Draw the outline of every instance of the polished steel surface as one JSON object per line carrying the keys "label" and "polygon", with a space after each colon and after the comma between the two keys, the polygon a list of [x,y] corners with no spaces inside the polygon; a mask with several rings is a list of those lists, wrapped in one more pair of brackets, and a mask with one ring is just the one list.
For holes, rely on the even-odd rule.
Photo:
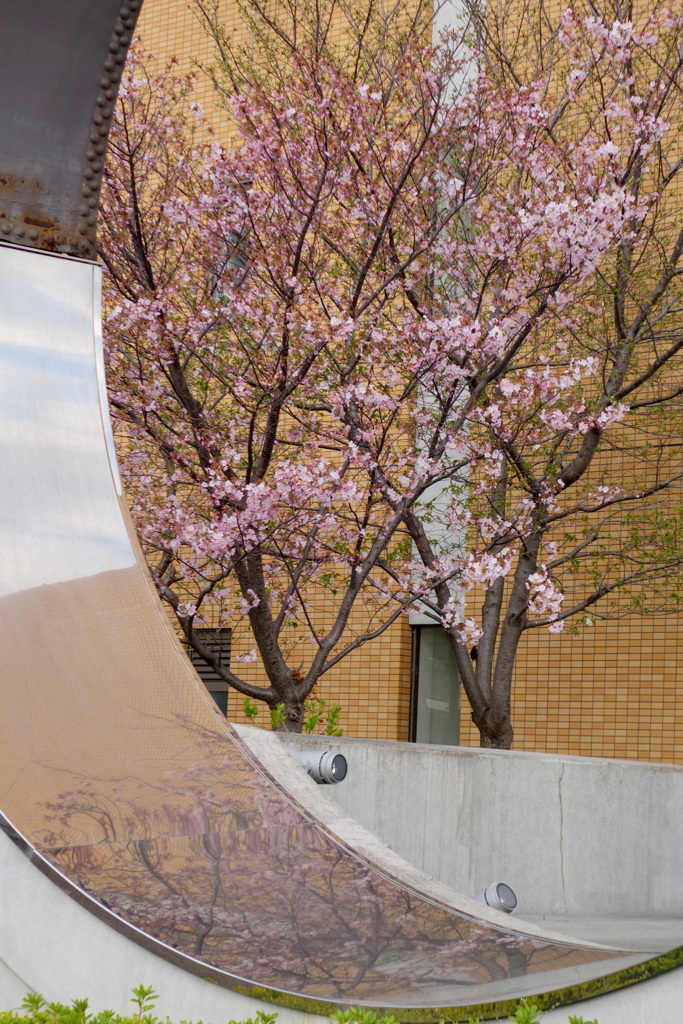
{"label": "polished steel surface", "polygon": [[121,925],[127,922],[167,948],[211,966],[212,975],[231,985],[240,982],[332,1001],[409,1007],[466,1004],[542,991],[592,978],[644,959],[636,955],[550,941],[474,919],[398,883],[333,838],[260,768],[213,706],[183,654],[158,603],[121,507],[102,386],[99,346],[99,268],[93,264],[0,245],[0,444],[2,555],[0,574],[0,656],[3,714],[0,723],[0,809],[31,845]]}
{"label": "polished steel surface", "polygon": [[121,73],[142,0],[3,0],[0,10],[0,121],[3,130],[0,148],[0,238],[38,248],[87,256],[94,256],[97,211],[102,168],[109,127]]}

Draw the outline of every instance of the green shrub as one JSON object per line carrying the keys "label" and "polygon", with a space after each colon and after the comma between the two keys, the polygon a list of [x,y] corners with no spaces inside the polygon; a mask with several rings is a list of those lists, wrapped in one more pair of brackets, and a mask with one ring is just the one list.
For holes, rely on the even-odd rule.
{"label": "green shrub", "polygon": [[[0,1012],[0,1024],[172,1024],[169,1018],[161,1019],[153,1014],[154,1006],[159,997],[151,987],[140,985],[133,991],[131,1002],[135,1004],[136,1010],[129,1016],[122,1016],[111,1010],[105,1010],[95,1014],[88,1013],[88,999],[74,1000],[70,1006],[56,1002],[48,1003],[39,994],[28,994],[23,1001],[22,1010]],[[331,1014],[331,1024],[400,1024],[392,1015],[380,1017],[372,1010],[360,1008],[350,1008]],[[538,1006],[522,1000],[509,1020],[514,1024],[540,1024]],[[257,1011],[255,1017],[239,1022],[231,1021],[227,1024],[276,1024],[278,1013]],[[568,1024],[598,1024],[597,1020],[585,1021],[583,1017],[569,1015]],[[485,1024],[478,1018],[470,1018],[469,1024]],[[192,1024],[182,1020],[179,1024]],[[447,1024],[442,1020],[439,1024]]]}

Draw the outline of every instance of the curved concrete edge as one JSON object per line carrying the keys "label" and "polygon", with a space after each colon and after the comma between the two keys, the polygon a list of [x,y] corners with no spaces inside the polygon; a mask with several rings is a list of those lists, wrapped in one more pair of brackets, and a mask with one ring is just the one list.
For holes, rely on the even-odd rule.
{"label": "curved concrete edge", "polygon": [[[235,730],[261,765],[271,774],[281,788],[294,799],[314,819],[326,827],[331,833],[366,859],[373,867],[423,895],[476,920],[487,922],[503,930],[556,942],[571,943],[575,940],[566,935],[500,912],[477,901],[421,870],[389,847],[370,830],[353,818],[335,799],[346,783],[329,786],[318,785],[300,768],[286,747],[302,739],[271,732],[252,726],[234,725]],[[601,944],[578,940],[582,946],[599,949],[615,949]],[[373,790],[373,775],[364,777],[368,789]],[[336,750],[338,744],[336,739],[323,745]],[[406,807],[407,818],[410,822],[412,808]],[[653,955],[645,950],[643,956]]]}
{"label": "curved concrete edge", "polygon": [[[424,762],[443,766],[444,757],[469,767],[475,762],[483,774],[493,805],[500,797],[495,785],[497,772],[512,770],[510,784],[514,785],[514,767],[537,774],[550,773],[554,783],[558,770],[561,782],[566,763],[593,773],[598,786],[604,785],[604,772],[619,768],[616,786],[624,788],[624,775],[638,788],[639,783],[664,785],[668,798],[672,794],[668,784],[683,785],[683,769],[673,766],[515,752],[442,747],[345,738],[275,734],[254,727],[237,725],[233,727],[261,765],[285,786],[291,796],[331,832],[377,867],[429,897],[496,925],[563,942],[582,941],[494,911],[460,893],[411,864],[383,842],[388,833],[399,846],[409,846],[409,837],[421,837],[432,847],[445,843],[444,828],[453,824],[447,815],[445,823],[437,812],[443,808],[443,772],[437,770],[431,797],[419,810],[419,818],[424,812],[434,829],[422,830],[416,818],[418,807],[410,787],[410,774],[415,771],[415,758],[423,762],[416,783],[424,782]],[[658,955],[632,969],[616,973],[575,988],[528,997],[527,1002],[540,1005],[542,1024],[567,1024],[569,1013],[603,1024],[650,1024],[654,1019],[671,1024],[679,1019],[683,998],[682,950],[678,949],[671,954]],[[291,753],[298,749],[338,749],[348,757],[350,775],[344,783],[329,787],[317,786],[296,763]],[[514,1001],[487,1007],[458,1008],[449,1019],[464,1021],[470,1016],[497,1020],[514,1011]],[[450,808],[457,811],[457,801],[463,790],[462,779],[457,777],[449,795]],[[548,827],[543,830],[543,840],[546,844],[557,821],[550,807]],[[487,790],[479,794],[481,817],[487,817]],[[512,846],[524,859],[525,845],[516,833]],[[389,799],[386,780],[393,779],[391,787],[402,799]],[[350,815],[349,807],[363,815],[365,826]],[[585,809],[602,823],[595,803]],[[419,1023],[422,1018],[416,1013],[398,1016]],[[476,850],[480,835],[470,837],[471,846]],[[618,832],[610,836],[613,843],[624,837]],[[529,804],[543,815],[543,804]],[[371,826],[382,830],[382,840]],[[610,815],[603,823],[611,829]],[[512,838],[503,828],[504,840]],[[607,870],[615,870],[611,859]]]}
{"label": "curved concrete edge", "polygon": [[505,881],[515,890],[520,904],[514,917],[574,918],[604,916],[667,920],[669,940],[655,947],[660,950],[683,944],[683,766],[523,752],[436,746],[360,739],[297,735],[286,738],[290,746],[308,750],[328,747],[332,741],[350,762],[347,780],[333,788],[333,797],[342,809],[389,844],[404,859],[459,892],[476,893],[493,881]]}
{"label": "curved concrete edge", "polygon": [[[255,999],[196,976],[152,953],[117,931],[64,892],[36,867],[0,828],[0,1010],[19,1007],[27,992],[39,992],[45,999],[70,1004],[73,1000],[87,997],[91,1010],[112,1009],[121,1014],[132,1014],[131,990],[140,984],[151,985],[160,996],[154,1011],[162,1018],[168,1015],[175,1024],[182,1020],[220,1023],[252,1019],[258,1010],[271,1014],[279,1009],[270,1002]],[[328,1017],[290,1009],[280,1016],[285,1024],[328,1024]]]}

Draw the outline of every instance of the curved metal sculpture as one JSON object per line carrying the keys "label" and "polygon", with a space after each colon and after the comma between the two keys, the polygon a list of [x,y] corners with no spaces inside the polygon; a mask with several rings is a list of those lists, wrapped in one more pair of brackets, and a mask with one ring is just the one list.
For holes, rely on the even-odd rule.
{"label": "curved metal sculpture", "polygon": [[159,605],[126,517],[109,428],[99,332],[100,268],[93,262],[97,203],[108,124],[138,2],[111,0],[10,0],[2,11],[5,58],[0,68],[0,281],[0,394],[3,563],[0,572],[0,660],[4,701],[0,732],[0,798],[5,830],[71,895],[162,955],[232,988],[305,998],[301,1006],[361,1004],[398,1008],[472,1005],[571,985],[640,962],[648,955],[553,940],[482,911],[482,919],[394,879],[336,839],[268,775],[214,708],[190,667]]}

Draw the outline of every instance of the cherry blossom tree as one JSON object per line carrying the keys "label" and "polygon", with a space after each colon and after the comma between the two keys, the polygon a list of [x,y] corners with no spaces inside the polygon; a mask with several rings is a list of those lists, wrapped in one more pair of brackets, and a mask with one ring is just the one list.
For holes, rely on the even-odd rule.
{"label": "cherry blossom tree", "polygon": [[[540,129],[560,161],[576,162],[576,154],[587,144],[609,161],[608,174],[632,205],[618,237],[602,249],[595,226],[568,225],[567,212],[582,202],[561,180],[549,216],[559,216],[560,235],[596,242],[601,255],[577,286],[568,280],[560,285],[540,323],[523,325],[529,333],[494,386],[477,375],[500,462],[499,476],[479,489],[478,549],[496,557],[506,571],[487,574],[481,560],[474,568],[481,602],[475,627],[480,637],[470,664],[463,645],[453,645],[483,744],[511,745],[510,690],[515,657],[523,631],[544,626],[557,633],[569,622],[591,625],[593,618],[675,610],[680,607],[681,523],[681,377],[680,283],[683,236],[680,227],[682,6],[659,4],[634,11],[634,4],[608,3],[576,4],[562,15],[540,5],[509,3],[494,11],[469,5],[488,81],[497,82],[503,93],[532,88],[553,110]],[[519,287],[519,276],[507,250],[498,266],[484,262],[488,288]],[[528,223],[527,181],[522,176],[507,231],[523,231]],[[452,589],[432,602],[441,615],[453,598]],[[475,277],[478,319],[487,303]],[[421,538],[425,564],[439,555]],[[410,530],[420,544],[420,522]],[[588,172],[587,194],[595,194]]]}
{"label": "cherry blossom tree", "polygon": [[[172,608],[188,642],[241,694],[284,709],[283,727],[301,728],[304,701],[323,674],[415,606],[427,612],[448,634],[483,746],[511,746],[510,692],[516,651],[526,628],[560,629],[617,593],[671,604],[678,597],[669,580],[681,561],[680,514],[675,502],[657,503],[681,481],[679,451],[667,446],[681,396],[678,266],[683,245],[664,194],[676,177],[682,10],[658,6],[642,25],[569,10],[554,35],[556,56],[524,78],[509,71],[481,19],[432,43],[431,6],[385,13],[371,3],[358,12],[337,2],[263,7],[253,0],[246,7],[250,44],[241,50],[203,8],[220,57],[212,73],[235,143],[224,149],[206,135],[187,80],[150,73],[139,55],[129,66],[112,132],[99,243],[107,269],[106,338],[110,395],[132,512],[162,599]],[[204,622],[248,629],[268,685],[221,665],[196,629]]]}

